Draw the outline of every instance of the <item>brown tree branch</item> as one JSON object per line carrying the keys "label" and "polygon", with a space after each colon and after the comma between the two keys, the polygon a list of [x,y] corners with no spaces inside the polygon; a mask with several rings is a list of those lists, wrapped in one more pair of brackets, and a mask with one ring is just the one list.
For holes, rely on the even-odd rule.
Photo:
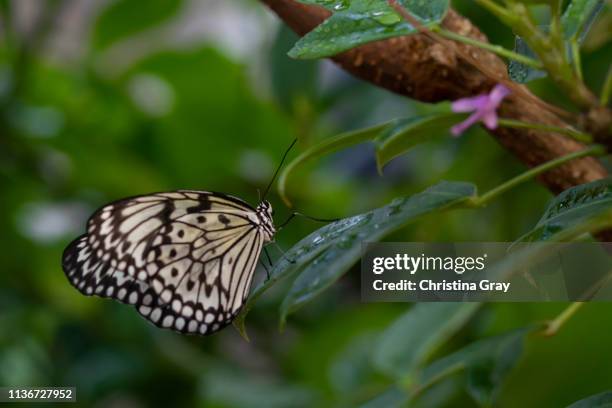
{"label": "brown tree branch", "polygon": [[[355,76],[396,93],[424,102],[436,102],[470,96],[487,91],[493,87],[497,81],[484,74],[462,58],[457,51],[467,53],[488,67],[488,72],[495,72],[497,77],[507,77],[506,65],[499,57],[485,50],[458,43],[454,49],[432,41],[421,34],[370,43],[332,58],[336,63]],[[560,135],[524,129],[499,128],[489,132],[507,149],[524,163],[531,167],[584,148],[582,144]],[[556,193],[573,186],[605,177],[607,172],[596,159],[586,158],[574,161],[544,174],[541,179],[552,192]],[[322,8],[302,4],[292,0],[262,0],[290,27],[299,35],[304,35],[329,16],[329,12]],[[543,108],[543,104],[515,93],[509,96],[500,109],[500,115],[505,118],[554,126],[565,126],[564,122],[552,113]],[[451,9],[442,24],[445,29],[483,41],[488,39],[468,20]]]}

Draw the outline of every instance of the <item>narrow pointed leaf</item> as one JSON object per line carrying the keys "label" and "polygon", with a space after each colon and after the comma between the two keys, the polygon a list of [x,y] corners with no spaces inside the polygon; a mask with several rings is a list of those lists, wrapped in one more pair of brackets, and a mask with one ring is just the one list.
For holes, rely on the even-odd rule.
{"label": "narrow pointed leaf", "polygon": [[[546,71],[536,69],[515,60],[510,60],[508,67],[508,74],[512,80],[518,83],[526,83],[536,79],[542,78],[547,76]],[[537,55],[533,52],[526,42],[519,36],[515,36],[515,43],[514,52],[528,57],[538,59]]]}
{"label": "narrow pointed leaf", "polygon": [[574,187],[564,191],[550,202],[542,217],[533,230],[526,234],[517,241],[545,241],[550,239],[563,231],[572,227],[576,227],[594,217],[597,217],[604,214],[612,209],[612,177]]}
{"label": "narrow pointed leaf", "polygon": [[306,164],[317,159],[345,148],[366,142],[374,142],[376,147],[376,156],[379,172],[382,172],[382,167],[394,158],[405,153],[415,146],[433,137],[446,134],[446,129],[462,119],[463,115],[445,112],[431,115],[396,119],[374,126],[345,133],[327,139],[309,148],[292,161],[284,168],[279,177],[278,188],[279,194],[287,205],[292,205],[288,196],[288,188],[289,182],[294,173]]}
{"label": "narrow pointed leaf", "polygon": [[[593,22],[602,9],[604,4],[604,0],[572,0],[566,9],[561,19],[561,24],[566,44],[567,55],[571,62],[573,55],[571,51],[571,41],[577,41],[581,44],[588,33]],[[525,65],[516,61],[510,61],[508,68],[509,75],[512,80],[519,83],[524,83],[547,76],[546,71],[536,69]],[[522,37],[516,36],[514,52],[533,58],[538,58]],[[543,25],[542,30],[548,33],[549,27]]]}
{"label": "narrow pointed leaf", "polygon": [[435,136],[448,135],[448,129],[462,119],[464,115],[460,115],[453,113],[443,113],[424,116],[399,119],[385,128],[377,137],[375,141],[376,145],[376,157],[378,170],[382,174],[383,167],[389,162],[395,158],[407,152],[419,144],[424,142]]}
{"label": "narrow pointed leaf", "polygon": [[564,36],[567,40],[576,39],[582,41],[588,32],[592,23],[604,6],[604,0],[572,0],[567,7],[563,15],[561,20]]}
{"label": "narrow pointed leaf", "polygon": [[[285,298],[281,306],[281,324],[287,316],[328,288],[350,269],[360,258],[362,241],[375,242],[425,215],[445,210],[458,205],[476,195],[476,189],[473,184],[456,182],[442,182],[420,193],[409,197],[394,200],[391,204],[361,215],[362,222],[352,222],[350,228],[343,228],[342,234],[337,234],[334,240],[326,240],[330,244],[321,251],[321,245],[312,250],[309,242],[302,241],[291,250],[302,248],[312,255],[308,257],[303,256],[301,262],[292,265],[287,269],[292,270],[304,266]],[[322,236],[315,233],[313,240],[320,240]],[[329,225],[321,230],[329,229]],[[286,273],[279,269],[278,273]]]}
{"label": "narrow pointed leaf", "polygon": [[[234,321],[234,325],[244,336],[244,319],[258,298],[268,289],[279,281],[293,275],[306,267],[328,248],[350,252],[351,256],[355,257],[353,263],[359,256],[359,252],[354,255],[354,247],[360,248],[360,242],[347,239],[355,234],[359,235],[366,231],[372,232],[372,236],[381,237],[422,215],[456,206],[476,196],[476,187],[471,183],[443,181],[419,194],[409,197],[397,199],[387,206],[362,214],[340,220],[329,224],[307,236],[290,249],[284,255],[274,266],[268,280],[259,284],[251,293],[239,315]],[[336,279],[340,276],[331,276],[331,279]],[[342,262],[347,262],[346,258],[342,258]],[[375,240],[368,237],[369,241]]]}
{"label": "narrow pointed leaf", "polygon": [[371,215],[367,213],[343,219],[329,224],[307,236],[290,249],[284,255],[274,266],[270,273],[270,277],[266,281],[259,284],[251,293],[240,313],[233,322],[235,327],[242,333],[246,333],[244,325],[244,319],[258,298],[268,289],[281,280],[293,275],[315,258],[323,251],[342,238],[342,236],[353,228],[369,222]]}
{"label": "narrow pointed leaf", "polygon": [[292,161],[284,168],[279,177],[278,186],[278,190],[279,194],[285,203],[290,206],[291,203],[288,197],[287,187],[291,175],[299,168],[309,162],[342,149],[371,140],[377,136],[389,123],[384,123],[378,125],[341,134],[325,140],[309,148]]}
{"label": "narrow pointed leaf", "polygon": [[467,376],[466,388],[469,394],[482,406],[492,406],[505,380],[522,355],[524,343],[526,336],[537,328],[536,326],[516,330],[500,335],[476,341],[461,349],[432,363],[423,370],[420,376],[419,385],[427,384],[438,380],[446,375],[460,371],[464,371]]}

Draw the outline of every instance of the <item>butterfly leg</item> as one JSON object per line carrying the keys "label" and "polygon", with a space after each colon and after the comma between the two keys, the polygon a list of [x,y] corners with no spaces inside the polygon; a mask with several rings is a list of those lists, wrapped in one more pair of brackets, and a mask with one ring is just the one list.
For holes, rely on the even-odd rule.
{"label": "butterfly leg", "polygon": [[286,259],[290,264],[295,264],[296,262],[296,261],[285,256],[286,252],[282,250],[282,248],[275,242],[273,242],[273,243],[282,255],[282,258]]}
{"label": "butterfly leg", "polygon": [[269,269],[263,261],[260,262],[260,263],[266,272],[266,278],[264,282],[267,282],[270,278],[270,271]]}
{"label": "butterfly leg", "polygon": [[[264,247],[263,249],[270,267],[274,266],[273,265],[271,258],[267,249],[267,248]],[[266,280],[267,282],[270,278],[270,272],[267,266],[262,262],[262,264],[265,270],[266,270],[267,276]]]}

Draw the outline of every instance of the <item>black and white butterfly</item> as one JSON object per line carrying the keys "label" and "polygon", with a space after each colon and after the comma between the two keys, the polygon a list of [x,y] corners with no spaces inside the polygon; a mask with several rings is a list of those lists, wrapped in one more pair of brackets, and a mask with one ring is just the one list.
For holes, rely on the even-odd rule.
{"label": "black and white butterfly", "polygon": [[181,190],[173,192],[159,193],[128,198],[111,203],[96,211],[87,223],[87,233],[74,240],[64,251],[62,263],[63,269],[71,284],[84,294],[112,298],[134,306],[140,314],[157,326],[191,334],[211,334],[228,325],[240,311],[248,294],[256,265],[264,244],[271,242],[275,233],[271,205],[265,200],[255,208],[242,200],[228,195],[202,191]]}

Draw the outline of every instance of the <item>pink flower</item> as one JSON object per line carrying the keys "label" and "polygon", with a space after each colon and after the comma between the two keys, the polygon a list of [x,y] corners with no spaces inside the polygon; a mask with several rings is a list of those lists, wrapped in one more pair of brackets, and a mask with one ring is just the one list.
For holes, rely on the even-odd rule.
{"label": "pink flower", "polygon": [[454,136],[458,136],[477,122],[483,122],[488,129],[493,129],[497,128],[498,122],[497,109],[505,97],[510,94],[510,90],[502,84],[498,84],[487,94],[482,94],[472,97],[458,99],[452,103],[452,111],[457,113],[462,112],[475,112],[464,121],[452,127],[451,131]]}

